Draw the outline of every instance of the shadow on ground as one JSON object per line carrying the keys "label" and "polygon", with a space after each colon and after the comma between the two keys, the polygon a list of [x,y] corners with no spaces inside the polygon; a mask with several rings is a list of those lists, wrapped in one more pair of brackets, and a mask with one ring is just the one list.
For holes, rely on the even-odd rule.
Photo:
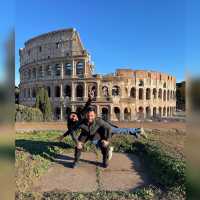
{"label": "shadow on ground", "polygon": [[[44,158],[56,163],[61,164],[66,167],[71,168],[73,167],[73,163],[74,157],[69,156],[67,155],[63,155],[59,153],[55,152],[58,150],[56,148],[58,147],[64,149],[72,150],[74,148],[73,145],[68,144],[63,142],[59,142],[43,141],[27,140],[23,139],[19,139],[17,140],[16,141],[16,149],[20,151],[22,149],[32,155],[39,155]],[[101,163],[97,161],[93,161],[82,159],[80,159],[80,161],[98,166],[101,166]]]}

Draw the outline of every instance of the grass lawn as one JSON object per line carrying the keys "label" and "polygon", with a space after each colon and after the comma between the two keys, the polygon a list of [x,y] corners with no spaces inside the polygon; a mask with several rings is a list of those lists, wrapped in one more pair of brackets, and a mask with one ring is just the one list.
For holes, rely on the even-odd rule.
{"label": "grass lawn", "polygon": [[[136,139],[131,136],[113,136],[112,143],[116,152],[130,152],[138,155],[145,166],[148,166],[147,171],[152,178],[153,184],[147,187],[139,189],[133,192],[114,192],[100,191],[89,193],[73,193],[65,192],[67,193],[52,192],[41,194],[35,194],[30,191],[30,187],[36,179],[46,172],[49,167],[53,164],[53,160],[56,155],[73,151],[74,145],[70,137],[67,137],[64,142],[59,143],[56,139],[63,132],[55,131],[44,131],[40,132],[38,131],[26,133],[17,133],[16,138],[16,199],[78,199],[106,199],[110,200],[141,199],[185,199],[185,160],[183,150],[185,136],[185,132],[172,129],[164,131],[156,130],[148,131],[148,139]],[[95,151],[95,148],[89,142],[86,146],[85,151]]]}

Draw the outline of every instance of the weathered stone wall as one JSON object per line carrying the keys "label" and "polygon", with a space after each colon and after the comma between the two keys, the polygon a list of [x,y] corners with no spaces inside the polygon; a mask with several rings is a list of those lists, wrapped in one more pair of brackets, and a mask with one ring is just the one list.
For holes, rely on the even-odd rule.
{"label": "weathered stone wall", "polygon": [[77,31],[73,29],[65,29],[63,30],[51,32],[34,38],[26,42],[24,48],[20,50],[20,103],[25,105],[34,106],[37,88],[42,87],[46,87],[53,105],[54,115],[55,119],[59,119],[63,120],[71,110],[75,111],[80,109],[84,105],[87,100],[89,91],[94,89],[96,100],[93,104],[95,107],[98,115],[111,120],[134,120],[143,115],[148,118],[157,117],[168,117],[172,116],[175,110],[176,102],[176,78],[163,73],[143,70],[122,69],[118,69],[114,75],[92,75],[93,66],[91,62],[89,53],[84,49]]}

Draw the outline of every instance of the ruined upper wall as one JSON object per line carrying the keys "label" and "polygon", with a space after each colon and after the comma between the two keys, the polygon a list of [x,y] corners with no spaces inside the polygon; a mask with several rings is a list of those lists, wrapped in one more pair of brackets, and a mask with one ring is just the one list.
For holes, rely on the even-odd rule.
{"label": "ruined upper wall", "polygon": [[125,77],[143,78],[148,78],[156,80],[167,81],[171,81],[175,83],[176,83],[176,78],[172,76],[165,73],[158,72],[145,70],[140,70],[124,69],[117,69],[116,72],[116,76]]}
{"label": "ruined upper wall", "polygon": [[25,42],[25,47],[20,49],[19,51],[20,57],[20,62],[21,66],[34,62],[41,60],[47,59],[58,58],[73,56],[87,56],[88,54],[83,45],[79,36],[78,32],[74,29],[64,29],[56,31],[55,31],[43,34],[33,38]]}

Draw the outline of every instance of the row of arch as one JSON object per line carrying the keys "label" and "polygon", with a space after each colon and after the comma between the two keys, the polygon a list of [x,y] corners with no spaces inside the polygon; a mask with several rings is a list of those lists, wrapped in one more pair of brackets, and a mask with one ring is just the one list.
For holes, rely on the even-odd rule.
{"label": "row of arch", "polygon": [[[39,78],[55,76],[61,76],[61,64],[54,64],[53,66],[51,65],[35,67],[31,68],[33,69],[23,70],[21,73],[21,80],[27,80]],[[65,76],[72,76],[73,74],[73,66],[71,62],[66,62],[64,65],[63,71]],[[74,73],[76,75],[83,75],[84,73],[84,61],[78,61],[76,64],[76,74]]]}
{"label": "row of arch", "polygon": [[[149,88],[144,89],[139,87],[138,92],[135,87],[131,87],[130,93],[128,97],[135,99],[138,97],[139,100],[144,100],[144,96],[146,96],[146,100],[155,99],[163,99],[163,101],[174,99],[176,98],[176,94],[175,91],[171,90],[162,90],[161,88],[157,90],[156,88],[151,89]],[[45,87],[48,91],[49,97],[61,97],[61,87],[57,84],[54,88],[54,94],[52,94],[52,88],[49,86]],[[33,86],[33,88],[27,88],[23,89],[23,98],[34,98],[36,95],[36,90]],[[84,85],[82,84],[77,84],[75,88],[75,97],[84,97]],[[66,97],[72,97],[72,89],[71,85],[65,85],[63,89],[63,96]],[[119,86],[116,85],[112,87],[112,96],[121,96],[121,91]],[[101,92],[102,96],[100,97],[110,97],[109,90],[107,86],[102,86],[102,88]],[[90,90],[94,90],[94,95],[97,96],[98,91],[96,85],[92,85],[88,87],[88,94]]]}
{"label": "row of arch", "polygon": [[[169,117],[173,116],[174,113],[176,108],[174,107],[168,106],[170,107],[149,107],[151,106],[144,107],[140,106],[136,112],[136,116],[133,118],[136,119],[149,118],[153,119],[159,117]],[[133,120],[131,114],[131,109],[126,107],[127,108],[122,109],[119,107],[113,107],[112,110],[113,113],[112,120],[117,121],[121,121],[126,120],[124,121],[129,121]],[[101,107],[100,111],[101,112],[96,114],[100,115],[103,119],[107,120],[111,120],[111,114],[109,105],[104,107]],[[61,109],[60,107],[55,107],[54,109],[54,113],[55,119],[60,119]],[[72,110],[70,107],[66,107],[64,110],[64,117],[67,118],[69,114],[70,114]],[[77,106],[75,111],[78,113],[82,110],[83,106]],[[94,107],[97,113],[97,108],[95,105]]]}

